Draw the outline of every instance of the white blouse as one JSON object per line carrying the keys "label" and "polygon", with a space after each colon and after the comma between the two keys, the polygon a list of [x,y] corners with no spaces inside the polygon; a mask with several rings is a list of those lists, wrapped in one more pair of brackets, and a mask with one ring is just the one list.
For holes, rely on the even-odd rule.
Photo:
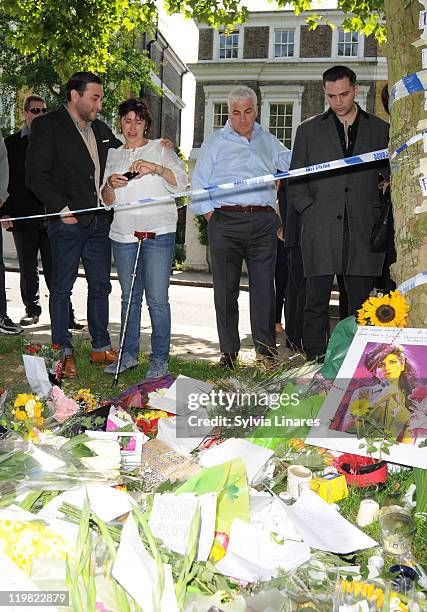
{"label": "white blouse", "polygon": [[[161,165],[171,170],[176,178],[177,185],[173,186],[162,177],[150,174],[130,180],[125,187],[115,189],[115,197],[114,204],[121,204],[139,199],[176,193],[185,190],[187,183],[185,164],[172,150],[161,145],[159,140],[152,140],[143,146],[133,149],[127,149],[122,146],[116,149],[109,149],[101,192],[105,185],[106,179],[114,173],[122,174],[128,171],[134,160],[143,160]],[[177,211],[174,198],[166,202],[141,204],[121,209],[115,210],[110,230],[110,238],[119,242],[128,243],[137,241],[134,235],[134,231],[147,231],[154,232],[159,235],[176,231]]]}

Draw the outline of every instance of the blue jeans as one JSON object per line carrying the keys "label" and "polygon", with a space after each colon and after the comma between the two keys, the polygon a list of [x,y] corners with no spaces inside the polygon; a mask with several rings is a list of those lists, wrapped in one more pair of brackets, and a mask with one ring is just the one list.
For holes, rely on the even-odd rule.
{"label": "blue jeans", "polygon": [[[141,248],[127,328],[124,347],[124,351],[137,359],[139,352],[141,309],[144,291],[150,316],[152,329],[151,340],[151,357],[167,360],[170,347],[171,319],[168,290],[175,246],[175,233],[167,233],[143,241]],[[130,290],[138,243],[123,243],[112,240],[112,247],[122,292],[121,301],[121,313],[122,331],[130,294]]]}
{"label": "blue jeans", "polygon": [[72,288],[77,277],[80,258],[82,261],[88,286],[87,311],[88,326],[94,351],[104,351],[111,347],[108,329],[109,312],[108,307],[108,298],[111,291],[110,275],[111,269],[111,247],[109,237],[109,222],[105,215],[96,215],[88,227],[83,227],[80,223],[66,224],[59,219],[48,222],[48,232],[52,253],[52,278],[50,294],[50,312],[52,332],[52,342],[60,345],[66,354],[72,351],[72,335],[69,331],[69,304]]}

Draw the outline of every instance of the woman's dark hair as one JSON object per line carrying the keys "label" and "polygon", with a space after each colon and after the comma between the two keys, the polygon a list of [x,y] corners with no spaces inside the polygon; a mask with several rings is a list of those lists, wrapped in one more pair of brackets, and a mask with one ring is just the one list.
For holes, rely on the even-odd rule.
{"label": "woman's dark hair", "polygon": [[393,354],[399,359],[402,364],[404,360],[405,362],[404,368],[399,378],[399,386],[405,395],[405,399],[411,393],[416,385],[417,377],[415,369],[409,362],[405,354],[404,348],[399,345],[386,344],[377,346],[366,355],[364,362],[366,369],[374,373],[388,355]]}
{"label": "woman's dark hair", "polygon": [[71,99],[71,91],[75,90],[82,96],[86,88],[89,83],[95,83],[99,85],[103,85],[100,77],[91,72],[86,71],[82,71],[73,74],[68,81],[66,85],[66,90],[67,100],[70,101]]}
{"label": "woman's dark hair", "polygon": [[141,120],[145,120],[145,124],[144,137],[149,133],[152,122],[152,118],[151,113],[146,103],[142,99],[138,98],[129,98],[121,103],[118,108],[118,113],[121,120],[124,117],[130,112],[134,112],[137,117]]}

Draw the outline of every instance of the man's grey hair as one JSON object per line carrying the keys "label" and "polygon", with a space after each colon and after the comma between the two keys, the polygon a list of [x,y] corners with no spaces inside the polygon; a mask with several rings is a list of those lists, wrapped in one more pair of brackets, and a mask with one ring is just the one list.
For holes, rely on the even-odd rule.
{"label": "man's grey hair", "polygon": [[252,99],[254,107],[255,109],[257,106],[257,98],[256,94],[254,90],[247,86],[237,86],[231,90],[228,96],[228,108],[230,113],[233,103],[239,100],[239,101],[243,100]]}

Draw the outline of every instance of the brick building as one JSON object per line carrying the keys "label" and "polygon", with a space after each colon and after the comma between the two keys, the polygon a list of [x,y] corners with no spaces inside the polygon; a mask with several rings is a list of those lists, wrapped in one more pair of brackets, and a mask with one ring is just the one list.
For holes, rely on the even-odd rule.
{"label": "brick building", "polygon": [[[203,140],[215,130],[221,128],[228,118],[227,96],[232,87],[243,83],[253,88],[257,94],[259,111],[258,121],[279,138],[288,148],[292,148],[293,141],[298,124],[309,117],[322,112],[327,108],[321,81],[322,72],[334,64],[347,64],[356,72],[360,86],[360,92],[357,101],[367,111],[385,117],[377,94],[387,79],[386,59],[378,54],[377,43],[373,37],[353,32],[345,32],[340,26],[344,15],[338,10],[322,10],[322,14],[336,27],[332,29],[327,25],[320,25],[314,30],[309,30],[306,20],[307,14],[296,15],[289,10],[263,12],[251,12],[246,22],[238,27],[228,36],[203,24],[199,24],[199,43],[198,62],[188,66],[196,78],[196,91],[193,148],[190,156],[194,163]],[[198,244],[194,221],[189,213],[187,225],[187,255],[186,264],[188,268],[206,269],[205,254]]]}
{"label": "brick building", "polygon": [[181,112],[185,105],[182,99],[182,83],[183,75],[188,72],[188,68],[180,59],[174,51],[163,34],[158,29],[154,36],[144,33],[141,38],[141,48],[147,50],[150,58],[158,65],[158,74],[151,76],[152,81],[163,89],[163,96],[159,97],[148,89],[140,91],[149,105],[153,115],[152,138],[158,138],[162,137],[169,138],[178,144],[180,140],[181,128]]}

